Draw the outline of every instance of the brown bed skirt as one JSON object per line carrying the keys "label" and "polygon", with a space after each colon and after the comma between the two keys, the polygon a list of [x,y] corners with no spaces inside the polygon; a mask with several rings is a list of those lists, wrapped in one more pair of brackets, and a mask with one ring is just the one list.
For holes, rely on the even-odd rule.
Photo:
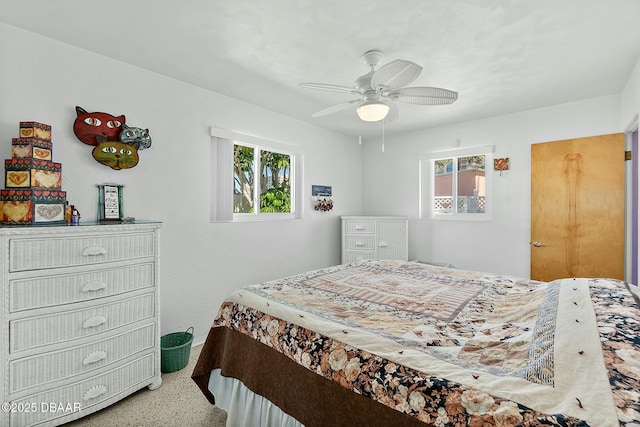
{"label": "brown bed skirt", "polygon": [[213,405],[216,399],[208,389],[210,373],[213,369],[221,369],[221,375],[241,380],[248,389],[266,398],[285,412],[308,427],[343,426],[347,427],[362,426],[392,426],[396,427],[413,426],[425,427],[425,423],[345,388],[339,384],[314,373],[273,349],[241,333],[225,327],[213,327],[210,331],[191,377]]}

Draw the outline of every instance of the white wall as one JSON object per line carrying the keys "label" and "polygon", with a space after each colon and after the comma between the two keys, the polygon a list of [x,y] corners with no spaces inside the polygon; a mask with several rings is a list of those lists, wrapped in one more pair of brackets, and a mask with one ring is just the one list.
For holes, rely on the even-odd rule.
{"label": "white wall", "polygon": [[[42,37],[0,23],[0,158],[10,158],[11,138],[17,137],[19,121],[37,121],[52,125],[53,161],[62,163],[63,189],[68,192],[68,200],[80,210],[83,221],[95,220],[97,208],[97,184],[107,182],[124,184],[125,214],[141,219],[153,219],[165,222],[161,234],[161,330],[163,334],[195,326],[196,340],[203,339],[224,296],[238,287],[303,271],[340,263],[340,215],[362,213],[362,182],[361,147],[352,139],[251,105]],[[277,222],[231,223],[210,223],[210,126],[258,136],[269,140],[298,144],[306,155],[304,186],[308,201],[304,219]],[[125,114],[129,125],[149,128],[153,141],[152,148],[140,152],[140,162],[134,169],[115,171],[96,162],[91,155],[91,148],[77,140],[72,131],[76,104],[90,111]],[[327,214],[311,210],[310,190],[312,184],[333,185],[335,209]]]}
{"label": "white wall", "polygon": [[[530,187],[530,145],[534,143],[621,132],[620,119],[620,96],[609,96],[579,102],[432,129],[385,137],[385,152],[381,151],[380,138],[365,142],[364,159],[364,211],[368,214],[410,215],[409,234],[409,258],[453,263],[454,267],[529,277]],[[491,221],[450,221],[418,219],[419,191],[419,155],[426,152],[495,144],[494,157],[510,157],[510,171],[502,176],[496,173],[493,178],[493,215]]]}
{"label": "white wall", "polygon": [[627,130],[628,127],[633,124],[637,125],[638,115],[640,112],[640,57],[639,57],[631,74],[623,90],[621,97],[621,125],[623,129]]}

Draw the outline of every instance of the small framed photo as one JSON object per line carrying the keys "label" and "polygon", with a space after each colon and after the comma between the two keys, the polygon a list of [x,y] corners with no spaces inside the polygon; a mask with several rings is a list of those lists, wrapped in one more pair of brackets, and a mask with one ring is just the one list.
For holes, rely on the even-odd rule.
{"label": "small framed photo", "polygon": [[332,187],[327,185],[312,185],[312,196],[325,196],[331,197],[332,195]]}
{"label": "small framed photo", "polygon": [[122,222],[124,217],[123,210],[123,185],[113,184],[100,184],[98,187],[99,194],[98,207],[98,221],[102,223],[107,222]]}

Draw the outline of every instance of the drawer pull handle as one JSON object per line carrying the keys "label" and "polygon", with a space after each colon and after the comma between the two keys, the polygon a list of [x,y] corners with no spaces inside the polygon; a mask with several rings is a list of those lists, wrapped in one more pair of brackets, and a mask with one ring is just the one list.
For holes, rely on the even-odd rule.
{"label": "drawer pull handle", "polygon": [[379,247],[388,247],[388,243],[386,242],[380,242],[379,245]]}
{"label": "drawer pull handle", "polygon": [[98,385],[90,388],[85,392],[83,396],[83,400],[86,401],[97,398],[98,397],[106,393],[108,388],[104,385]]}
{"label": "drawer pull handle", "polygon": [[356,231],[364,231],[365,229],[365,227],[360,225],[361,226],[356,226],[354,227]]}
{"label": "drawer pull handle", "polygon": [[83,365],[87,365],[95,363],[100,361],[106,358],[108,354],[104,351],[96,351],[88,354],[83,360]]}
{"label": "drawer pull handle", "polygon": [[93,328],[101,325],[105,323],[106,323],[107,319],[103,316],[94,316],[85,320],[83,324],[83,328],[86,329]]}
{"label": "drawer pull handle", "polygon": [[105,255],[107,252],[105,248],[98,246],[90,246],[86,248],[85,248],[82,253],[83,256],[94,256]]}
{"label": "drawer pull handle", "polygon": [[85,284],[82,288],[82,292],[92,292],[101,290],[106,288],[106,286],[103,282],[97,281],[93,281]]}
{"label": "drawer pull handle", "polygon": [[357,241],[355,244],[355,246],[359,247],[363,247],[365,246],[364,242],[361,241]]}

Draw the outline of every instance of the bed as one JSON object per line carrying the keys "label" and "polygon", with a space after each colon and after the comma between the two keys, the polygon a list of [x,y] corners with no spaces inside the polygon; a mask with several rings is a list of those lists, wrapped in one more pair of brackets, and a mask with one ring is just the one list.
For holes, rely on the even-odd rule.
{"label": "bed", "polygon": [[227,426],[482,426],[638,426],[640,422],[640,306],[637,286],[613,279],[574,278],[542,283],[520,278],[399,261],[367,260],[313,271],[241,289],[229,295],[218,310],[192,376],[206,397],[228,412]]}

